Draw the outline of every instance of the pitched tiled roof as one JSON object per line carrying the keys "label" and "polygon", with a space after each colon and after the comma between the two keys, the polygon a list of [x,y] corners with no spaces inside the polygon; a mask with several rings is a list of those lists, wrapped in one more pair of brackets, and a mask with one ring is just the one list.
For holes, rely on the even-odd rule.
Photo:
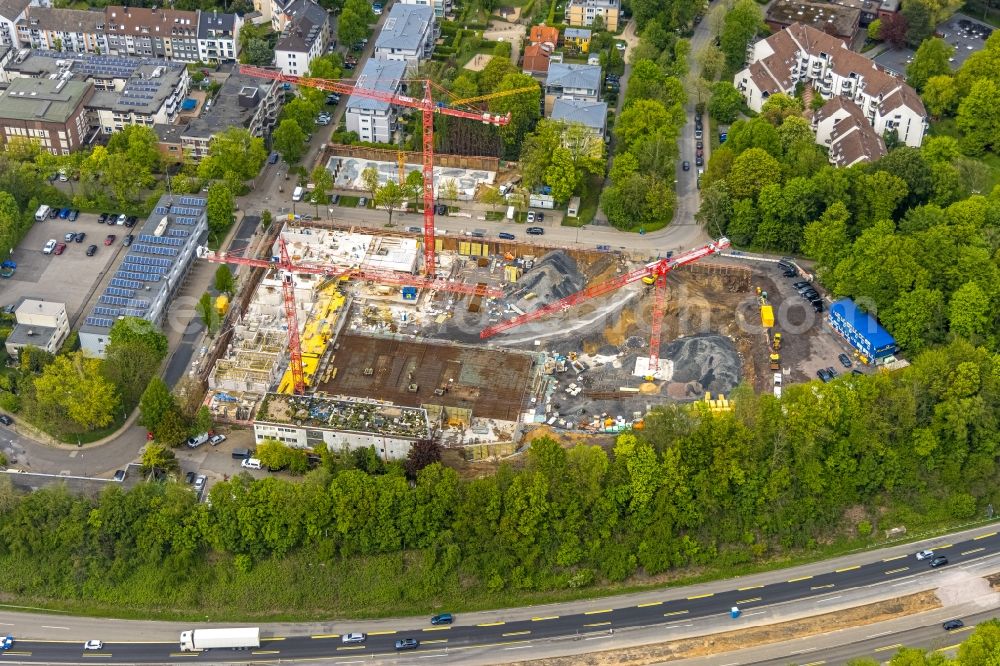
{"label": "pitched tiled roof", "polygon": [[532,27],[529,34],[529,41],[534,44],[549,42],[554,45],[558,43],[559,33],[557,28],[541,24]]}
{"label": "pitched tiled roof", "polygon": [[[108,34],[135,35],[147,35],[153,37],[187,37],[196,38],[198,26],[198,12],[159,8],[155,9],[138,7],[108,6],[105,10],[105,29]],[[148,28],[147,32],[142,32],[142,28]]]}
{"label": "pitched tiled roof", "polygon": [[887,154],[885,144],[866,120],[859,121],[853,118],[845,118],[834,127],[830,149],[831,158],[839,166],[849,166],[861,161],[875,161]]}

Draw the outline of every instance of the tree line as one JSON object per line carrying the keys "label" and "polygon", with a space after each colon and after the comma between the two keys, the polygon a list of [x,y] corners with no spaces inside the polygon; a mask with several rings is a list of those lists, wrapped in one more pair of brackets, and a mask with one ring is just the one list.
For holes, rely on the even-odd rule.
{"label": "tree line", "polygon": [[[734,393],[735,412],[715,415],[695,405],[655,409],[643,430],[621,434],[610,452],[593,444],[566,449],[548,438],[535,439],[522,465],[503,465],[495,475],[463,481],[454,470],[433,462],[409,477],[403,465],[323,454],[323,464],[296,483],[273,477],[255,480],[245,474],[214,485],[205,504],[177,483],[142,484],[130,492],[111,487],[98,497],[75,497],[55,488],[21,496],[7,490],[0,505],[0,572],[17,561],[32,561],[36,576],[0,576],[4,591],[35,597],[193,608],[200,603],[201,582],[225,579],[232,565],[244,573],[300,558],[368,581],[391,558],[395,574],[379,580],[366,611],[378,613],[381,603],[427,605],[442,601],[499,599],[629,581],[691,566],[732,568],[840,538],[859,539],[902,524],[914,530],[930,523],[971,519],[997,497],[1000,397],[1000,369],[996,355],[961,340],[920,354],[906,370],[789,387],[780,400],[742,388]],[[274,609],[278,596],[298,610],[281,589],[255,588],[252,608],[228,608],[233,615]],[[335,613],[342,597],[332,591],[322,610]],[[146,577],[142,586],[128,584],[141,569]]]}

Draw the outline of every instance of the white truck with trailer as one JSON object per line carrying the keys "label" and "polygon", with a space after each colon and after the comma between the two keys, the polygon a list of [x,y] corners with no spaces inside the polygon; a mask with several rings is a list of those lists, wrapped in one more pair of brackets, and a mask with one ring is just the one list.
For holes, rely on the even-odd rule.
{"label": "white truck with trailer", "polygon": [[258,648],[260,644],[260,628],[223,628],[197,629],[181,632],[180,637],[180,652],[196,652],[211,649],[237,649]]}

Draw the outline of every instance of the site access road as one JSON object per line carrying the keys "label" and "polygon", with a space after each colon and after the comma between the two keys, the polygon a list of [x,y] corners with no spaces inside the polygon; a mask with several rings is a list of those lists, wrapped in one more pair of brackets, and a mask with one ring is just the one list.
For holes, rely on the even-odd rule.
{"label": "site access road", "polygon": [[[975,563],[1000,566],[1000,535],[995,527],[961,534],[949,543],[940,538],[924,544],[895,548],[805,566],[795,569],[728,581],[712,586],[717,591],[661,590],[644,594],[639,604],[633,595],[484,614],[458,616],[456,625],[434,626],[411,620],[343,624],[343,631],[367,631],[369,640],[357,646],[341,643],[341,631],[318,634],[269,636],[265,629],[260,649],[244,651],[215,650],[204,654],[179,653],[175,637],[192,623],[160,624],[156,642],[117,643],[108,635],[80,635],[69,626],[74,618],[53,616],[42,626],[34,615],[29,624],[6,612],[1,619],[18,642],[2,659],[22,663],[75,663],[84,658],[83,639],[107,640],[104,651],[86,655],[87,664],[97,660],[112,663],[241,662],[256,663],[312,659],[348,660],[398,659],[407,663],[420,663],[417,658],[461,661],[466,656],[483,651],[529,649],[533,642],[565,638],[593,639],[613,636],[613,631],[637,627],[662,627],[661,641],[670,638],[670,630],[696,626],[699,620],[724,618],[735,605],[743,614],[727,626],[736,629],[773,605],[807,601],[813,614],[834,606],[841,595],[865,586],[900,586],[922,581],[927,589],[936,587],[941,575],[952,569]],[[932,570],[927,560],[917,560],[912,553],[923,547],[930,547],[949,558],[949,565]],[[396,639],[413,637],[421,642],[419,649],[397,655],[393,647]],[[107,625],[109,634],[113,631],[114,620],[88,621],[91,631]],[[573,607],[572,613],[559,613],[559,607]],[[67,642],[45,640],[65,636]],[[766,577],[770,582],[751,583]]]}

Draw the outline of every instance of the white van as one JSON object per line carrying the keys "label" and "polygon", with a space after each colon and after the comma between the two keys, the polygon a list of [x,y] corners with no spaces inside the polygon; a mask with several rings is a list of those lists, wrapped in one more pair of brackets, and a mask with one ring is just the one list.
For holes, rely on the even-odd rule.
{"label": "white van", "polygon": [[515,215],[515,207],[513,206],[509,206],[506,213],[506,218],[509,220],[513,220]]}
{"label": "white van", "polygon": [[207,432],[198,434],[189,438],[186,443],[188,447],[192,448],[196,448],[201,445],[208,441],[209,435]]}
{"label": "white van", "polygon": [[45,221],[48,217],[50,213],[51,209],[48,205],[41,205],[37,210],[34,218],[36,222],[40,222]]}
{"label": "white van", "polygon": [[260,460],[256,458],[246,458],[241,463],[241,467],[249,469],[259,470],[262,469],[262,464]]}
{"label": "white van", "polygon": [[301,186],[296,186],[293,192],[292,199],[297,202],[302,200],[304,192],[304,188]]}

